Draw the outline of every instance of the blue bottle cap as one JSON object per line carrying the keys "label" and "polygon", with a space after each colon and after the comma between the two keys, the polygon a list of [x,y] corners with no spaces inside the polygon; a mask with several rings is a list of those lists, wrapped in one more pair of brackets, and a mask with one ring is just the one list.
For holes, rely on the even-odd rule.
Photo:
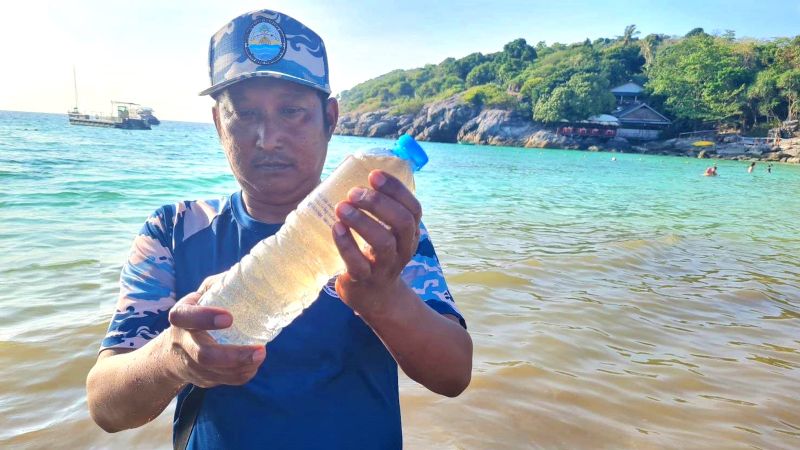
{"label": "blue bottle cap", "polygon": [[392,151],[397,156],[407,160],[411,164],[413,171],[417,171],[423,167],[429,160],[427,155],[418,143],[409,134],[403,134],[397,141]]}

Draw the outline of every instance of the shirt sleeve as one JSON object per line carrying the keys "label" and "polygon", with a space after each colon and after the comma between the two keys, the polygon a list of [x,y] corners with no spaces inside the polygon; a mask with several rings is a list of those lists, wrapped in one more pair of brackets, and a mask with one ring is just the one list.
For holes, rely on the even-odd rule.
{"label": "shirt sleeve", "polygon": [[161,208],[149,217],[134,240],[129,256],[121,271],[120,280],[120,290],[115,312],[110,323],[108,331],[101,344],[101,350],[111,348],[128,348],[135,349],[141,347],[169,326],[168,317],[169,309],[176,303],[175,284],[175,273],[172,246],[173,217],[174,211],[172,207],[166,206]]}
{"label": "shirt sleeve", "polygon": [[401,277],[424,302],[430,307],[441,314],[449,314],[458,318],[461,325],[466,329],[466,323],[462,315],[456,306],[448,287],[427,230],[421,222],[419,244],[415,254],[402,272]]}

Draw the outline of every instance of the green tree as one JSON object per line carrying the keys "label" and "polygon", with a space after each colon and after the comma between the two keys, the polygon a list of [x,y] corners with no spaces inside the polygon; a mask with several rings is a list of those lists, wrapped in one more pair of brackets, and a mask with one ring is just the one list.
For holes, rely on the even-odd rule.
{"label": "green tree", "polygon": [[465,87],[463,81],[459,78],[453,75],[449,75],[444,77],[436,77],[429,80],[424,83],[418,88],[415,90],[417,95],[422,98],[432,98],[443,92],[455,89],[457,91],[462,91]]}
{"label": "green tree", "polygon": [[796,36],[791,41],[787,40],[782,40],[779,44],[779,49],[776,53],[776,66],[783,72],[778,76],[777,85],[787,103],[787,120],[791,120],[800,118],[800,36]]}
{"label": "green tree", "polygon": [[628,46],[634,40],[636,35],[641,33],[636,29],[636,25],[632,24],[625,27],[623,35],[620,38],[624,46]]}
{"label": "green tree", "polygon": [[528,63],[533,62],[537,57],[537,53],[535,48],[527,44],[526,39],[520,38],[506,44],[503,48],[503,52],[508,58]]}
{"label": "green tree", "polygon": [[414,87],[407,81],[401,81],[394,84],[389,88],[389,92],[392,94],[393,98],[404,97],[410,97],[414,96]]}
{"label": "green tree", "polygon": [[703,28],[699,27],[698,27],[689,31],[685,36],[685,38],[688,38],[696,36],[708,36],[705,32]]}
{"label": "green tree", "polygon": [[649,34],[639,42],[641,55],[644,59],[644,66],[647,67],[651,65],[654,60],[656,51],[657,49],[665,39],[665,35],[653,34]]}
{"label": "green tree", "polygon": [[664,97],[664,104],[677,118],[701,121],[722,121],[743,114],[745,100],[744,91],[753,74],[743,67],[741,58],[733,52],[729,44],[706,35],[695,35],[667,48],[657,53],[654,61],[647,71],[649,79],[646,85],[654,94]]}
{"label": "green tree", "polygon": [[637,46],[621,46],[617,45],[605,48],[599,56],[599,60],[594,69],[604,73],[611,85],[616,85],[627,82],[636,74],[641,73],[645,60],[640,53],[640,48]]}
{"label": "green tree", "polygon": [[546,122],[555,122],[563,119],[571,121],[583,120],[593,115],[608,112],[613,108],[615,102],[613,96],[609,91],[608,81],[596,74],[581,73],[571,77],[568,82],[555,88],[547,95],[542,96],[536,103],[533,109],[533,116],[535,120]]}
{"label": "green tree", "polygon": [[516,99],[505,92],[498,86],[491,83],[486,85],[476,86],[469,89],[464,92],[463,97],[465,101],[481,107],[507,109],[515,109],[518,105]]}
{"label": "green tree", "polygon": [[477,66],[483,63],[487,60],[486,56],[478,52],[469,55],[454,62],[456,68],[456,72],[457,76],[463,80],[465,80],[468,74]]}
{"label": "green tree", "polygon": [[800,118],[800,68],[795,68],[786,71],[779,76],[777,80],[777,85],[788,102],[787,115],[787,120],[792,120]]}
{"label": "green tree", "polygon": [[507,60],[507,61],[500,63],[496,68],[495,80],[502,84],[508,83],[521,73],[525,67],[525,63],[519,60]]}
{"label": "green tree", "polygon": [[752,115],[752,120],[754,124],[758,123],[758,116],[764,116],[768,122],[778,119],[778,110],[781,105],[781,98],[778,86],[778,75],[774,69],[767,69],[758,73],[753,84],[749,86],[747,92],[748,106]]}
{"label": "green tree", "polygon": [[468,87],[486,84],[494,81],[496,74],[496,69],[494,64],[489,62],[480,64],[473,68],[466,77],[466,84]]}

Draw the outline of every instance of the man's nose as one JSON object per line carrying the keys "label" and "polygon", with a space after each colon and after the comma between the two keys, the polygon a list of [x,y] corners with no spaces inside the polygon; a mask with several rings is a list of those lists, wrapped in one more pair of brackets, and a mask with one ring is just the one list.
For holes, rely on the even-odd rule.
{"label": "man's nose", "polygon": [[273,151],[279,147],[281,143],[282,131],[274,119],[273,121],[268,117],[266,117],[258,124],[256,147],[263,151]]}

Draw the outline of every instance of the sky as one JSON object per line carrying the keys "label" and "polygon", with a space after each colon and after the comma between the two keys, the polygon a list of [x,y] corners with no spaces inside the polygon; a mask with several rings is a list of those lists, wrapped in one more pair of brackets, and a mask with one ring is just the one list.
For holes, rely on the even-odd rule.
{"label": "sky", "polygon": [[23,0],[4,4],[0,22],[0,110],[33,111],[63,113],[74,107],[73,66],[77,74],[78,105],[82,111],[109,112],[111,100],[136,102],[153,108],[160,119],[210,122],[211,99],[196,95],[209,85],[207,62],[208,38],[233,18],[247,11],[268,8],[289,14],[317,32],[324,39],[328,52],[331,84],[334,94],[394,69],[409,69],[476,52],[498,52],[506,42],[522,37],[534,46],[538,41],[569,43],[621,35],[626,25],[635,24],[642,37],[650,33],[681,35],[698,26],[709,32],[735,30],[737,36],[763,39],[800,34],[800,0],[752,0],[586,1],[554,0],[418,1],[310,0],[238,1],[76,0],[64,1]]}

